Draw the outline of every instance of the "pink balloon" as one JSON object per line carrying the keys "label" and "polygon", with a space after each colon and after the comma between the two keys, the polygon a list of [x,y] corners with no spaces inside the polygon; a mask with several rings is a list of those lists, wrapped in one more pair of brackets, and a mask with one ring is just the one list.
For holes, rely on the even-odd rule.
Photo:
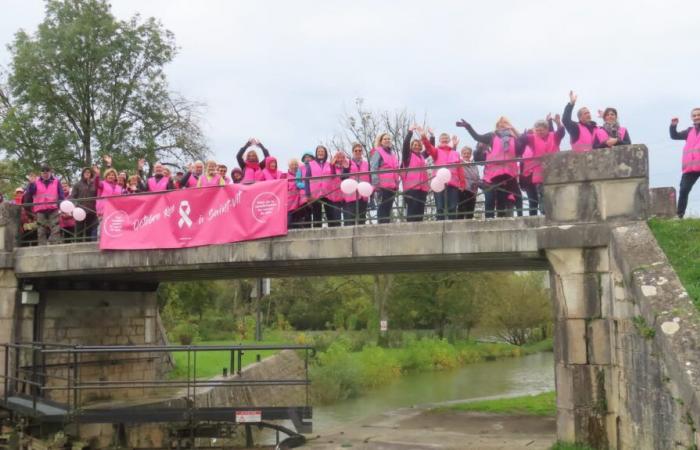
{"label": "pink balloon", "polygon": [[441,192],[445,189],[446,185],[442,180],[436,177],[431,180],[430,185],[432,191],[435,192]]}
{"label": "pink balloon", "polygon": [[358,185],[358,184],[357,180],[350,178],[342,181],[340,187],[342,192],[348,195],[355,193],[357,189]]}
{"label": "pink balloon", "polygon": [[75,206],[71,201],[67,200],[63,200],[60,204],[60,211],[66,214],[71,214],[75,208]]}
{"label": "pink balloon", "polygon": [[444,167],[443,167],[439,169],[438,170],[435,177],[436,178],[440,179],[443,183],[447,183],[451,178],[451,174],[450,170]]}
{"label": "pink balloon", "polygon": [[369,197],[372,193],[374,189],[372,185],[370,183],[363,181],[358,184],[357,190],[360,195],[364,197]]}
{"label": "pink balloon", "polygon": [[86,216],[86,211],[79,207],[77,207],[73,209],[72,214],[73,218],[77,221],[81,221],[85,220]]}

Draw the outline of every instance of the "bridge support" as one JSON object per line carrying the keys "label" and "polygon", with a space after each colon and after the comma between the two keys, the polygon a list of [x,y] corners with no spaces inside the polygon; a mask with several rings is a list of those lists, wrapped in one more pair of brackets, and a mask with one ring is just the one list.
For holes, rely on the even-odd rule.
{"label": "bridge support", "polygon": [[567,233],[568,245],[550,241],[553,233],[541,237],[540,247],[545,249],[551,268],[551,283],[555,316],[555,377],[557,392],[557,432],[559,440],[571,442],[584,442],[595,448],[617,448],[617,403],[613,399],[618,387],[613,377],[614,341],[611,336],[613,325],[613,285],[610,260],[610,227],[616,224],[645,220],[649,213],[648,156],[645,146],[630,146],[621,151],[615,149],[578,153],[567,152],[554,155],[545,162],[544,202],[547,221],[563,230],[570,230],[572,224],[602,224],[601,228],[589,227],[594,232],[575,240],[574,233]]}
{"label": "bridge support", "polygon": [[608,248],[601,247],[589,249],[576,248],[547,250],[547,255],[552,265],[551,284],[555,314],[555,378],[557,394],[557,432],[559,440],[571,442],[585,442],[596,448],[608,448],[611,441],[615,443],[615,411],[611,409],[610,399],[612,383],[611,349],[609,308],[611,291]]}
{"label": "bridge support", "polygon": [[[559,440],[585,443],[598,449],[675,448],[697,448],[699,436],[695,428],[699,409],[692,371],[687,370],[697,358],[687,353],[697,338],[675,339],[658,326],[658,318],[665,315],[678,322],[697,314],[644,221],[651,216],[671,217],[676,203],[672,189],[649,190],[647,150],[640,145],[577,154],[569,152],[557,154],[545,162],[545,212],[551,228],[538,235],[538,246],[544,250],[550,263],[551,282],[555,317],[555,374],[557,393],[557,432]],[[660,272],[664,276],[647,276],[647,286],[637,286],[640,272]],[[648,292],[654,297],[663,289],[670,292],[662,301],[650,303]],[[679,356],[685,352],[687,356],[679,364]]]}

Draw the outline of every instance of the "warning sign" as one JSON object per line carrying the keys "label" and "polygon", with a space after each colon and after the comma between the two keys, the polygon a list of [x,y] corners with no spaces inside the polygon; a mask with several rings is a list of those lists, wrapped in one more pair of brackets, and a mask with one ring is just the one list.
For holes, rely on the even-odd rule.
{"label": "warning sign", "polygon": [[258,411],[236,411],[235,415],[235,419],[237,423],[257,423],[261,422],[261,411],[257,410]]}

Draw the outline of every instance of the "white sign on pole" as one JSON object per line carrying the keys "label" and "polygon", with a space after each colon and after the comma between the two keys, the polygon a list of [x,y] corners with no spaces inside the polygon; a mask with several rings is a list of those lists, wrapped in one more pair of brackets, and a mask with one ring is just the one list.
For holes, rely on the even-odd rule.
{"label": "white sign on pole", "polygon": [[381,320],[380,323],[380,331],[382,331],[383,332],[388,330],[388,321],[386,320]]}

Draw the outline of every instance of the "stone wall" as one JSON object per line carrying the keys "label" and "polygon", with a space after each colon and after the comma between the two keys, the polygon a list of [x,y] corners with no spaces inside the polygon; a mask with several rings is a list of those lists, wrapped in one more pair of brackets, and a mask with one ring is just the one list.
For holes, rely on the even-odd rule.
{"label": "stone wall", "polygon": [[[157,345],[160,339],[157,321],[157,306],[155,292],[118,292],[63,290],[46,290],[41,292],[42,304],[39,314],[41,341],[57,344],[84,345]],[[110,353],[101,355],[89,354],[79,356],[79,377],[81,382],[94,381],[122,381],[153,380],[163,373],[163,354]],[[143,388],[97,390],[82,390],[80,401],[84,403],[117,399],[134,399],[143,397],[147,392]],[[71,362],[66,354],[58,354],[47,358],[49,379],[47,383],[49,387],[65,386]],[[54,390],[50,396],[54,401],[67,401],[68,390]]]}
{"label": "stone wall", "polygon": [[700,315],[646,224],[642,222],[613,228],[611,250],[614,280],[612,345],[614,390],[609,400],[617,411],[617,441],[615,447],[621,449],[696,449],[700,444],[700,435],[695,428],[700,421]]}

